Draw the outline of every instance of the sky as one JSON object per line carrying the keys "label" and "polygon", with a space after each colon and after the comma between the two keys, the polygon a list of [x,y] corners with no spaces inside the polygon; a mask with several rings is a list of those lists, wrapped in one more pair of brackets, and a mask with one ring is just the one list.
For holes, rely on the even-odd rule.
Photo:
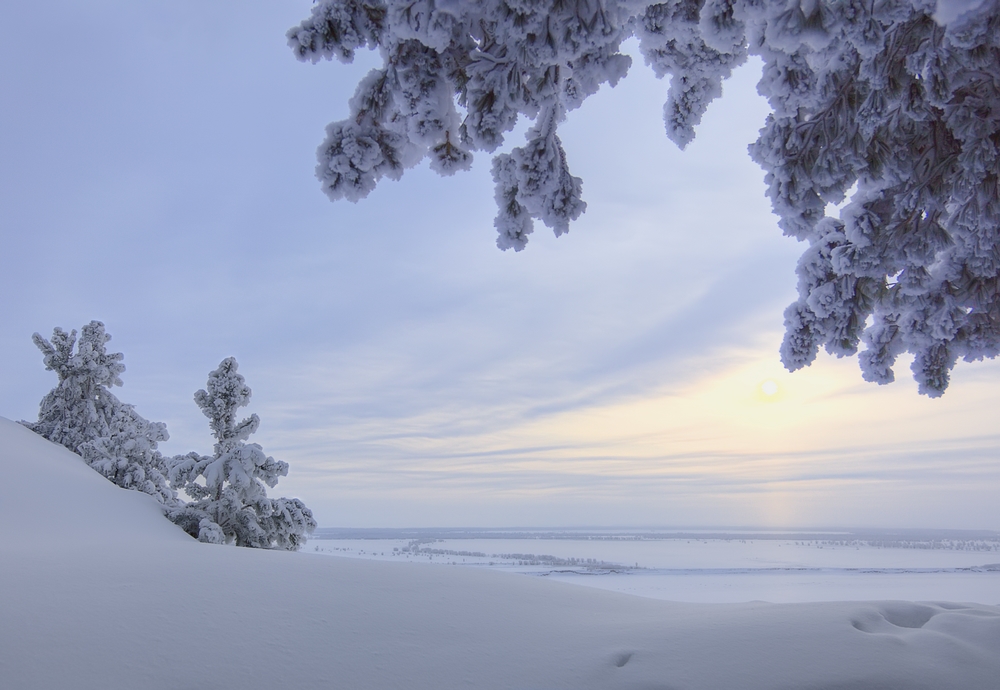
{"label": "sky", "polygon": [[[358,80],[379,61],[362,53],[352,65],[299,63],[285,44],[284,31],[309,15],[309,0],[223,2],[102,0],[86,3],[60,1],[0,6],[0,417],[34,420],[39,399],[56,383],[30,338],[103,320],[127,366],[118,397],[170,431],[165,453],[211,452],[212,438],[192,396],[224,357],[236,356],[262,423],[253,440],[291,469],[270,495],[300,496],[323,526],[844,526],[1000,529],[999,362],[959,364],[942,399],[919,397],[904,359],[897,366],[897,383],[882,387],[863,382],[855,359],[821,355],[810,368],[790,375],[778,361],[783,308],[795,299],[795,263],[804,246],[781,235],[764,194],[763,173],[745,153],[769,110],[755,90],[760,65],[748,63],[733,76],[683,153],[665,138],[661,116],[668,83],[656,80],[629,43],[635,61],[627,79],[591,98],[560,128],[571,171],[582,178],[587,213],[560,239],[540,224],[523,253],[496,249],[490,157],[480,153],[471,172],[441,179],[423,164],[356,204],[328,201],[312,173],[325,124],[343,118]],[[523,124],[508,137],[506,149],[522,143]]]}

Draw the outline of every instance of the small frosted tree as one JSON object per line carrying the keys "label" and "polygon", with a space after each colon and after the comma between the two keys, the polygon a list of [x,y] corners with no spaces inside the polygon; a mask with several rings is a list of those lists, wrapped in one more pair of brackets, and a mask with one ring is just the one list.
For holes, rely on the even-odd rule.
{"label": "small frosted tree", "polygon": [[207,418],[216,441],[213,456],[204,456],[193,452],[173,458],[169,476],[173,486],[186,492],[194,501],[171,518],[200,541],[215,543],[234,543],[239,546],[296,550],[316,527],[311,511],[298,499],[269,499],[264,486],[275,487],[279,477],[288,475],[288,464],[265,455],[260,445],[246,442],[259,426],[259,418],[255,413],[237,423],[237,410],[250,402],[251,390],[238,370],[235,358],[226,358],[209,376],[206,389],[195,392],[194,399]]}
{"label": "small frosted tree", "polygon": [[81,329],[79,341],[75,330],[68,333],[55,327],[51,341],[35,333],[32,340],[43,353],[46,369],[56,372],[59,384],[41,400],[37,423],[21,422],[28,428],[82,456],[89,465],[117,485],[152,495],[167,507],[177,506],[176,495],[166,482],[164,459],[157,449],[158,443],[169,439],[165,425],[143,419],[132,406],[121,402],[109,389],[122,384],[120,376],[125,370],[122,353],[108,353],[105,346],[111,338],[100,321],[92,321]]}

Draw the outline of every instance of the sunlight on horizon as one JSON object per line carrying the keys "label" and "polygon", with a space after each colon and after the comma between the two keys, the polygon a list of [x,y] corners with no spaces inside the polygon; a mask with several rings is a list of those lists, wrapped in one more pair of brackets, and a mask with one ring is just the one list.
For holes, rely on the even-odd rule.
{"label": "sunlight on horizon", "polygon": [[[425,411],[422,416],[397,421],[393,435],[371,439],[365,458],[317,458],[295,467],[357,509],[363,497],[402,506],[411,501],[419,514],[437,515],[421,507],[429,497],[454,508],[449,524],[459,524],[470,509],[500,524],[556,524],[609,522],[614,514],[631,525],[642,519],[669,523],[682,515],[729,524],[787,525],[809,521],[895,524],[906,515],[942,521],[949,513],[927,496],[969,491],[968,512],[991,525],[996,519],[983,491],[983,480],[994,481],[996,445],[992,412],[1000,406],[1000,393],[970,365],[956,374],[967,379],[937,400],[917,395],[904,361],[897,367],[898,383],[881,387],[863,381],[855,359],[820,356],[812,366],[793,374],[784,370],[773,351],[740,352],[717,360],[733,362],[720,371],[709,369],[679,386],[525,418],[493,412],[500,421],[477,428],[446,423],[448,417],[476,418],[475,409]],[[572,506],[562,522],[551,516],[558,506]],[[322,438],[312,437],[311,448],[324,447]],[[442,518],[427,517],[424,523],[444,524]]]}

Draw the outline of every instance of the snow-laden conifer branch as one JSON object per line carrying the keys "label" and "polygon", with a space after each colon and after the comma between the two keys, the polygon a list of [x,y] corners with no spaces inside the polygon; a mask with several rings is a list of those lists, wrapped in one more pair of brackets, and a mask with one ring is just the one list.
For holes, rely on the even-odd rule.
{"label": "snow-laden conifer branch", "polygon": [[581,198],[581,180],[571,175],[556,129],[567,111],[577,107],[604,83],[615,84],[627,72],[632,60],[619,52],[620,42],[632,34],[632,14],[626,3],[576,0],[471,3],[466,1],[369,2],[322,0],[315,4],[310,18],[288,32],[289,44],[300,59],[314,62],[335,57],[349,62],[359,46],[379,49],[385,65],[364,77],[350,101],[350,118],[331,124],[318,153],[317,175],[330,199],[360,200],[369,194],[382,177],[396,178],[428,156],[432,169],[446,175],[471,167],[473,151],[496,151],[521,115],[537,120],[526,145],[493,160],[499,211],[496,221],[499,247],[523,249],[536,218],[561,235],[586,207]]}
{"label": "snow-laden conifer branch", "polygon": [[[996,357],[1000,350],[1000,27],[998,0],[673,0],[657,3],[635,0],[318,0],[310,18],[287,34],[300,60],[351,59],[359,47],[379,49],[385,65],[364,78],[350,104],[350,118],[331,124],[319,153],[318,175],[329,197],[360,200],[385,176],[395,178],[427,156],[442,175],[469,167],[473,151],[496,152],[521,115],[535,121],[525,146],[494,156],[492,171],[496,186],[498,247],[522,250],[537,219],[561,235],[584,210],[581,179],[571,175],[557,129],[564,116],[605,83],[615,85],[632,63],[619,49],[624,38],[638,36],[642,55],[658,76],[672,79],[664,114],[667,136],[682,148],[690,142],[709,103],[722,94],[722,82],[751,54],[764,59],[764,72],[758,88],[774,109],[749,152],[765,171],[768,193],[783,232],[810,244],[799,263],[799,299],[786,310],[786,337],[780,355],[792,371],[812,363],[820,346],[839,356],[854,355],[863,341],[860,362],[867,381],[892,382],[894,360],[905,351],[914,354],[913,372],[922,394],[941,395],[956,361]],[[837,218],[826,217],[827,204],[842,202],[852,186],[857,189]]]}

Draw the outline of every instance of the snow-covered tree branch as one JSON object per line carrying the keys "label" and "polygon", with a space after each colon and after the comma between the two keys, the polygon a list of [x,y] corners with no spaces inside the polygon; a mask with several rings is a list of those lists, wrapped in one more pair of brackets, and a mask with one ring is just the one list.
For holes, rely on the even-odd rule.
{"label": "snow-covered tree branch", "polygon": [[[671,82],[664,115],[667,136],[682,148],[691,141],[708,104],[722,93],[722,82],[751,54],[765,61],[759,89],[774,109],[749,153],[765,170],[769,196],[783,232],[809,244],[799,263],[799,299],[786,310],[786,337],[781,349],[783,362],[792,371],[812,363],[820,347],[840,357],[857,353],[867,381],[892,382],[895,359],[906,351],[914,355],[913,372],[922,393],[940,396],[958,359],[994,358],[1000,351],[1000,18],[997,0],[676,0],[660,3],[635,0],[317,0],[310,18],[288,32],[290,46],[301,60],[337,59],[349,62],[359,48],[378,49],[385,63],[363,79],[350,103],[349,118],[329,125],[316,172],[330,199],[360,200],[384,177],[396,178],[425,158],[444,176],[469,167],[475,151],[496,152],[520,116],[533,120],[525,145],[493,157],[499,248],[522,250],[537,219],[561,235],[585,209],[581,180],[572,175],[557,129],[566,116],[604,83],[614,85],[627,73],[632,60],[619,51],[623,40],[636,36],[647,65]],[[835,218],[826,215],[827,204],[841,202],[852,197]]]}

